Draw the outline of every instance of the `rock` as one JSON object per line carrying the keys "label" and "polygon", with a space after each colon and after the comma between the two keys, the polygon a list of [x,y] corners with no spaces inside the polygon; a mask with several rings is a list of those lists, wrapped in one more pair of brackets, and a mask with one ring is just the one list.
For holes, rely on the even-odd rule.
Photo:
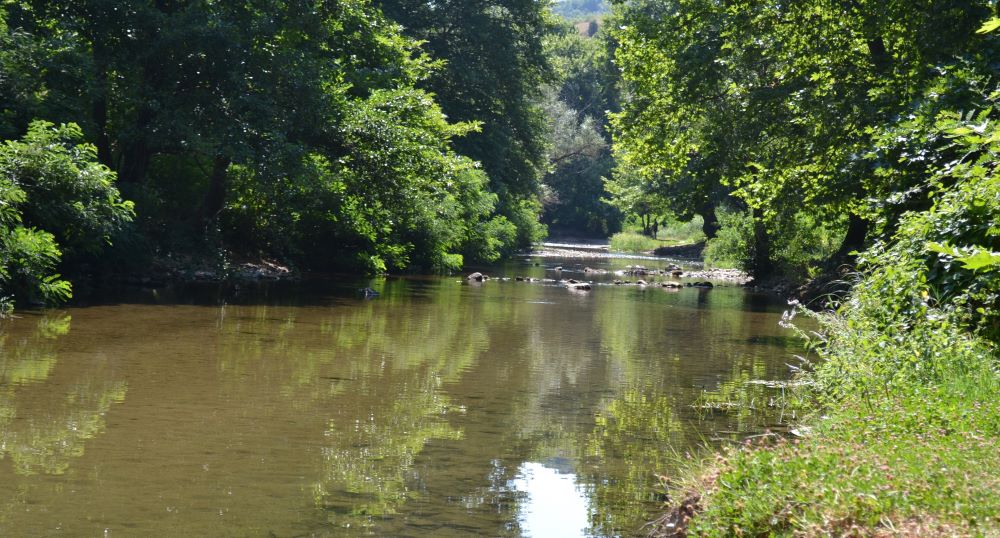
{"label": "rock", "polygon": [[643,280],[639,280],[635,283],[638,285],[642,286],[646,286],[647,284],[648,283]]}
{"label": "rock", "polygon": [[369,287],[367,287],[358,290],[361,295],[366,298],[372,298],[376,297],[380,295],[377,291]]}
{"label": "rock", "polygon": [[206,270],[198,270],[193,273],[193,278],[196,280],[216,280],[218,277],[215,272]]}
{"label": "rock", "polygon": [[625,282],[617,279],[613,281],[614,286],[615,285],[620,285],[618,286],[625,284]]}
{"label": "rock", "polygon": [[650,270],[644,266],[637,265],[633,266],[627,266],[625,270],[618,273],[627,276],[646,276],[650,274]]}
{"label": "rock", "polygon": [[590,291],[592,288],[591,284],[584,282],[578,282],[568,285],[569,289],[577,291]]}
{"label": "rock", "polygon": [[672,289],[679,289],[684,287],[682,284],[674,282],[664,282],[660,284],[662,287]]}
{"label": "rock", "polygon": [[680,277],[684,274],[682,270],[675,270],[671,272],[671,275],[674,277]]}
{"label": "rock", "polygon": [[691,284],[691,287],[704,288],[709,289],[714,288],[714,284],[710,282],[706,281],[702,282],[695,282]]}
{"label": "rock", "polygon": [[673,272],[682,271],[682,269],[679,265],[675,264],[669,264],[667,268],[666,267],[666,271]]}
{"label": "rock", "polygon": [[467,280],[469,281],[482,282],[488,279],[488,277],[479,272],[475,272],[467,276]]}
{"label": "rock", "polygon": [[521,276],[517,276],[516,278],[515,276],[515,281],[521,282],[525,281],[525,278]]}
{"label": "rock", "polygon": [[580,284],[581,282],[574,279],[570,279],[566,281],[568,284],[573,285]]}
{"label": "rock", "polygon": [[560,272],[564,269],[563,268],[562,266],[558,266],[553,269],[553,270],[559,272]]}

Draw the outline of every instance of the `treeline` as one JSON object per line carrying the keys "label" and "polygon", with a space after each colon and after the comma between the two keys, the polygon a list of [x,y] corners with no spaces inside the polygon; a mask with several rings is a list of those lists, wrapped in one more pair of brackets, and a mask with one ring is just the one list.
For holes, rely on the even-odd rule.
{"label": "treeline", "polygon": [[531,243],[545,232],[539,222],[541,181],[547,166],[547,122],[540,102],[542,86],[554,79],[542,43],[555,26],[541,2],[354,0],[221,2],[88,0],[79,2],[25,1],[0,6],[0,139],[0,188],[2,239],[0,278],[5,297],[15,292],[30,302],[64,298],[71,289],[56,273],[137,269],[161,256],[268,256],[314,270],[454,269],[469,261],[490,261]]}
{"label": "treeline", "polygon": [[620,230],[624,216],[619,209],[607,203],[609,195],[605,188],[605,179],[611,176],[615,161],[611,150],[612,136],[607,119],[609,114],[619,110],[618,74],[613,62],[614,44],[605,28],[592,21],[585,33],[564,19],[562,25],[545,40],[545,49],[554,73],[554,80],[545,88],[541,102],[548,124],[547,171],[542,185],[543,221],[553,235],[566,235],[580,237],[606,237]]}
{"label": "treeline", "polygon": [[[854,261],[852,254],[895,234],[904,213],[930,209],[944,193],[960,187],[950,174],[942,174],[958,164],[973,161],[984,152],[984,128],[996,120],[998,37],[981,28],[996,15],[997,3],[985,0],[873,1],[808,0],[789,2],[762,0],[633,0],[615,3],[612,25],[625,98],[622,111],[613,117],[617,166],[609,187],[618,205],[634,214],[668,214],[703,217],[710,255],[724,251],[760,278],[779,272],[807,275]],[[954,246],[984,252],[1000,251],[995,232]]]}

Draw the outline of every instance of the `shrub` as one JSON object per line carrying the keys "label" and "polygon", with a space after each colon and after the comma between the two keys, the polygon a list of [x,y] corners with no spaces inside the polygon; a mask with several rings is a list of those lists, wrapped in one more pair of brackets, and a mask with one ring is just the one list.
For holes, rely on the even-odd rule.
{"label": "shrub", "polygon": [[10,295],[33,302],[56,303],[71,297],[71,285],[56,273],[65,250],[77,256],[95,254],[133,217],[132,204],[122,200],[114,184],[115,174],[96,162],[96,152],[92,145],[82,143],[82,131],[74,124],[55,126],[51,123],[35,121],[21,141],[7,141],[0,148],[0,284],[3,310],[9,312],[13,305]]}
{"label": "shrub", "polygon": [[610,238],[610,250],[616,252],[639,253],[650,252],[663,245],[662,243],[648,236],[633,232],[621,232],[614,235]]}

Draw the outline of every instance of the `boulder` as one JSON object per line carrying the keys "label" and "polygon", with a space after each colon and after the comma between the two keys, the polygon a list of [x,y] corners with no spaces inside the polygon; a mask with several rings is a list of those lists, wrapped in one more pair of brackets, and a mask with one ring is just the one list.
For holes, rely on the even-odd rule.
{"label": "boulder", "polygon": [[489,278],[487,276],[479,272],[475,272],[467,276],[467,281],[483,282]]}

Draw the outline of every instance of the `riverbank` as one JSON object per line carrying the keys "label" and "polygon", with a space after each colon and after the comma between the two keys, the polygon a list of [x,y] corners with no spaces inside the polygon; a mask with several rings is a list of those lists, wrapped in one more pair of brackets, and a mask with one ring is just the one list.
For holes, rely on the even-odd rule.
{"label": "riverbank", "polygon": [[[1000,536],[1000,453],[996,445],[1000,436],[1000,387],[988,361],[975,360],[970,372],[956,364],[942,371],[942,382],[929,385],[914,385],[904,390],[860,392],[857,399],[843,399],[839,407],[819,405],[807,407],[815,415],[796,431],[807,432],[803,438],[764,437],[696,464],[678,484],[674,494],[681,501],[654,525],[653,537],[712,536]],[[951,357],[957,364],[971,357]]]}
{"label": "riverbank", "polygon": [[653,537],[711,536],[1000,536],[1000,340],[997,306],[1000,289],[1000,255],[971,255],[982,247],[947,248],[944,244],[975,245],[990,238],[982,235],[1000,213],[996,179],[981,180],[960,183],[928,211],[906,215],[894,240],[867,251],[864,272],[854,275],[854,289],[835,312],[812,313],[797,306],[782,322],[793,327],[795,314],[811,316],[819,323],[818,331],[799,334],[809,340],[813,353],[803,359],[799,379],[782,404],[802,418],[791,437],[765,436],[703,459],[672,481],[670,494],[675,504],[654,524]]}
{"label": "riverbank", "polygon": [[158,257],[141,271],[127,271],[105,275],[103,280],[111,283],[147,287],[160,287],[172,284],[181,284],[197,282],[231,282],[238,283],[259,282],[294,281],[302,278],[301,273],[289,265],[276,260],[262,259],[244,259],[224,260],[190,256]]}

